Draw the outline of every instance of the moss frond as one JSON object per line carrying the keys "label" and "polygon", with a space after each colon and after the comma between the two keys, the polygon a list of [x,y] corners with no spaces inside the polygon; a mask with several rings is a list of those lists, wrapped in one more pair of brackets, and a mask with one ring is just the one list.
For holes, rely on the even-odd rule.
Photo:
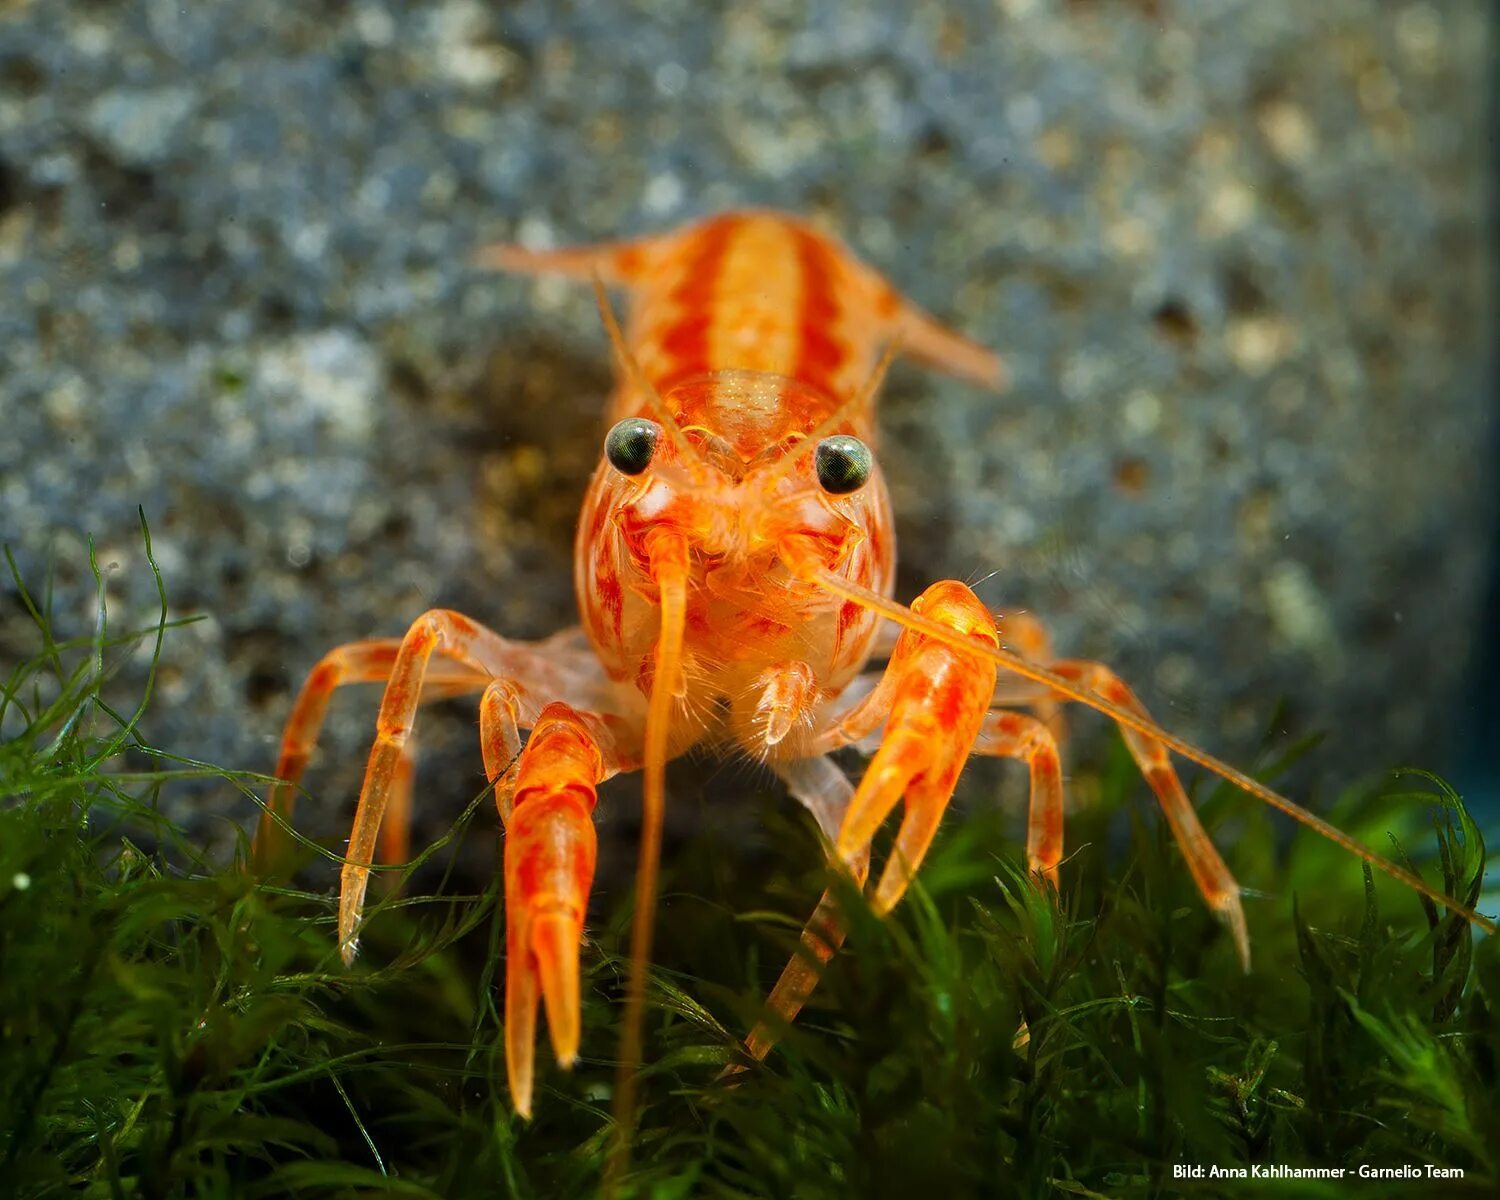
{"label": "moss frond", "polygon": [[[811,829],[768,795],[765,820],[784,856],[769,861],[706,835],[667,864],[633,1191],[636,1196],[1171,1196],[1174,1163],[1461,1166],[1478,1195],[1499,1187],[1500,951],[1309,835],[1280,846],[1270,815],[1223,788],[1201,805],[1247,892],[1256,967],[1245,976],[1131,772],[1111,768],[1095,784],[1101,801],[1072,818],[1062,895],[1038,887],[1021,868],[1016,821],[988,804],[950,822],[906,904],[882,922],[845,890],[852,932],[807,1009],[766,1063],[718,1083],[827,879]],[[5,672],[0,707],[0,1179],[22,1196],[575,1196],[594,1192],[604,1152],[621,995],[624,913],[606,913],[585,949],[585,1045],[572,1075],[544,1065],[534,1123],[519,1123],[505,1098],[497,982],[503,934],[495,884],[467,890],[445,873],[433,890],[389,891],[370,914],[360,966],[343,969],[333,940],[334,849],[309,856],[308,887],[258,885],[233,863],[213,862],[162,814],[161,793],[185,778],[214,780],[225,812],[247,820],[266,780],[159,752],[140,733],[148,693],[117,703],[115,667],[140,651],[155,665],[172,651],[166,600],[146,627],[117,633],[101,599],[90,628],[74,637],[16,575],[14,587],[36,622],[36,654]],[[1450,893],[1472,903],[1482,887],[1484,844],[1459,799],[1439,779],[1361,789],[1340,802],[1337,818],[1367,839],[1391,829]],[[484,795],[423,858],[448,857]],[[1195,1196],[1233,1193],[1198,1181]]]}

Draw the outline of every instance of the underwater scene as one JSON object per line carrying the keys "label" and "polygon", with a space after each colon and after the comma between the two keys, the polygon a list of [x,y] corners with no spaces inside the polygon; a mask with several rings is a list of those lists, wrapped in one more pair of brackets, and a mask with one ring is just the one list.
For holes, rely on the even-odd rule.
{"label": "underwater scene", "polygon": [[1156,1197],[1500,1195],[1500,873],[1486,870],[1500,838],[1500,434],[1496,382],[1496,13],[1478,0],[995,0],[687,2],[0,0],[0,1197]]}

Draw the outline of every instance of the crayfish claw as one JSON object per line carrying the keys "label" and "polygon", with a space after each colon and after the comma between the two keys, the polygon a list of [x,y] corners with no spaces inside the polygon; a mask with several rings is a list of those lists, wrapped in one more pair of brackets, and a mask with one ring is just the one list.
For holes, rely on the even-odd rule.
{"label": "crayfish claw", "polygon": [[537,1007],[545,1004],[551,1043],[560,1066],[570,1067],[577,1057],[581,1031],[580,960],[583,923],[598,850],[593,819],[597,784],[605,771],[598,740],[602,727],[595,719],[557,702],[542,710],[516,768],[514,798],[505,821],[504,865],[507,920],[506,1055],[510,1089],[518,1113],[529,1116],[533,1088]]}
{"label": "crayfish claw", "polygon": [[558,1063],[565,1068],[570,1068],[577,1056],[580,1034],[580,987],[579,964],[582,922],[570,913],[556,912],[537,917],[532,924],[531,945],[546,1011],[551,1040]]}

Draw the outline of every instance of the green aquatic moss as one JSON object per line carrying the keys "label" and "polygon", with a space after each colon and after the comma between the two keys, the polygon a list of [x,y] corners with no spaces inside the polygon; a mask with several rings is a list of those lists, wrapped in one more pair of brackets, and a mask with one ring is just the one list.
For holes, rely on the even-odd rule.
{"label": "green aquatic moss", "polygon": [[[1037,888],[1020,868],[1017,819],[983,803],[949,823],[906,904],[881,922],[846,888],[851,934],[812,1002],[766,1064],[719,1083],[826,879],[811,827],[766,800],[776,855],[748,853],[709,832],[666,862],[640,1124],[627,1193],[646,1197],[1235,1195],[1261,1183],[1173,1178],[1177,1166],[1462,1167],[1464,1190],[1490,1195],[1500,1182],[1500,1042],[1494,1012],[1500,981],[1497,947],[1311,834],[1295,833],[1225,786],[1202,798],[1203,815],[1245,888],[1256,964],[1243,974],[1122,752],[1076,789],[1094,800],[1071,818],[1062,896]],[[160,813],[158,796],[187,779],[211,787],[224,812],[249,821],[268,781],[161,753],[138,735],[150,688],[127,711],[109,702],[114,668],[145,643],[154,666],[173,652],[167,607],[147,629],[116,635],[103,608],[84,637],[61,639],[45,601],[13,582],[36,619],[37,654],[5,672],[0,715],[0,1188],[19,1196],[555,1197],[593,1194],[603,1165],[621,1002],[626,911],[604,914],[585,948],[585,1046],[576,1070],[560,1073],[543,1046],[535,1121],[518,1122],[506,1101],[497,990],[503,926],[495,885],[469,891],[446,869],[489,797],[480,794],[445,837],[375,892],[358,965],[342,967],[333,938],[337,853],[303,841],[306,887],[258,884],[235,863],[212,862]],[[1420,869],[1472,904],[1484,869],[1483,841],[1457,797],[1432,777],[1410,776],[1348,795],[1333,816],[1369,843],[1395,828]],[[1281,1195],[1342,1195],[1350,1181],[1281,1180]]]}

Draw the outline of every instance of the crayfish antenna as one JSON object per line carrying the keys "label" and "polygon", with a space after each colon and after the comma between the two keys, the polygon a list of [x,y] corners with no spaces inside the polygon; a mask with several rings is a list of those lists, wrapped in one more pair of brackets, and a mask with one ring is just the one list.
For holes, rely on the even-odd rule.
{"label": "crayfish antenna", "polygon": [[603,1179],[603,1195],[611,1196],[628,1169],[635,1126],[639,1068],[643,1057],[646,975],[651,954],[665,804],[665,769],[672,712],[683,666],[688,558],[687,542],[679,534],[659,535],[650,545],[651,569],[660,589],[661,624],[647,712],[643,761],[643,813],[621,1047],[613,1108],[614,1136]]}
{"label": "crayfish antenna", "polygon": [[[1333,825],[1235,767],[1174,734],[1150,719],[1011,651],[977,641],[827,569],[816,556],[789,539],[782,555],[792,572],[831,593],[934,640],[991,660],[1012,674],[1043,684],[1059,695],[1100,712],[1122,726],[1152,738],[1167,749],[1223,778],[1236,788],[1293,818],[1383,873],[1491,935],[1500,934],[1500,925],[1422,880],[1418,875],[1388,860]],[[1248,964],[1248,942],[1237,896],[1209,901],[1234,935],[1242,961]]]}

